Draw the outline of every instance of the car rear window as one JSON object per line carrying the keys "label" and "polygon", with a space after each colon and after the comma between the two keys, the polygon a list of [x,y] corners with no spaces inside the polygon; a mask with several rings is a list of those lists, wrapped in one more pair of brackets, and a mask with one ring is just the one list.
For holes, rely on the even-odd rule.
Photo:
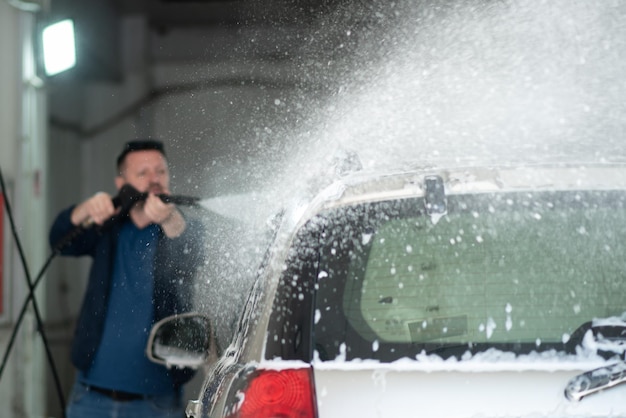
{"label": "car rear window", "polygon": [[447,197],[447,214],[439,219],[425,214],[423,199],[407,199],[372,203],[342,208],[325,213],[310,222],[298,238],[285,276],[292,280],[317,282],[310,290],[311,300],[300,291],[282,297],[300,301],[299,322],[306,322],[302,315],[309,315],[313,325],[304,327],[312,355],[322,360],[349,359],[372,359],[390,361],[426,353],[460,357],[468,352],[480,352],[492,348],[520,353],[553,350],[573,352],[581,342],[578,328],[594,319],[620,316],[625,311],[626,271],[625,249],[626,217],[623,192],[588,191],[584,192],[504,193],[451,196]]}

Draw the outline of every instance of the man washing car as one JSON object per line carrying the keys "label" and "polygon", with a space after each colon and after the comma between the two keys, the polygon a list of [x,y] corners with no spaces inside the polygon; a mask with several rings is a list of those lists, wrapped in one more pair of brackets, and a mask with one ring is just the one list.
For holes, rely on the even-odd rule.
{"label": "man washing car", "polygon": [[203,247],[202,227],[192,219],[187,219],[174,204],[164,202],[160,196],[170,194],[170,176],[163,143],[153,140],[128,141],[117,159],[117,174],[114,180],[118,190],[130,186],[146,198],[117,206],[110,194],[99,192],[80,203],[69,207],[59,214],[51,228],[50,243],[54,246],[76,227],[94,224],[61,250],[61,254],[75,256],[90,255],[93,259],[84,300],[77,323],[72,349],[72,361],[79,371],[68,406],[67,417],[181,417],[184,413],[181,399],[182,385],[192,377],[192,371],[168,368],[150,362],[145,355],[145,347],[151,325],[169,315],[189,310],[192,282],[196,271],[202,263]]}

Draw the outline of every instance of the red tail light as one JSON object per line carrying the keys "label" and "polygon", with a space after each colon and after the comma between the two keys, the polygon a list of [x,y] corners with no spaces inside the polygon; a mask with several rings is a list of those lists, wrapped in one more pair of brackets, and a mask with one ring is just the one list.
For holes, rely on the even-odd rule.
{"label": "red tail light", "polygon": [[250,375],[246,386],[239,395],[241,402],[234,412],[227,418],[316,418],[316,411],[312,369],[307,367],[299,369],[271,370],[258,370]]}

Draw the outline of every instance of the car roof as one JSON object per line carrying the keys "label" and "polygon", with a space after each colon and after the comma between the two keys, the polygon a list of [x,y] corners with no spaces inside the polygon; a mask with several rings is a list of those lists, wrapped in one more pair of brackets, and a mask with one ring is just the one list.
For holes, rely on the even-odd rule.
{"label": "car roof", "polygon": [[351,173],[337,180],[323,190],[304,207],[299,209],[299,224],[305,222],[321,210],[354,204],[412,197],[424,196],[424,177],[429,176],[438,176],[442,178],[446,195],[515,191],[582,190],[617,190],[626,189],[626,164],[618,163],[568,163],[560,164],[513,165],[485,167],[418,167],[413,169],[378,171],[360,171]]}

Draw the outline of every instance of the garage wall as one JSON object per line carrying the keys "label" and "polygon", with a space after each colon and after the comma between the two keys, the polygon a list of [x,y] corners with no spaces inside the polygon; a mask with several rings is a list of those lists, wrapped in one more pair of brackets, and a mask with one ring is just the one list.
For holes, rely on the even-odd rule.
{"label": "garage wall", "polygon": [[[4,57],[5,64],[0,66],[0,89],[3,93],[0,97],[0,168],[8,186],[13,186],[17,168],[16,160],[17,152],[19,120],[20,92],[18,81],[21,77],[20,48],[19,13],[4,2],[0,2],[0,52]],[[0,350],[4,354],[6,350],[12,328],[10,299],[11,285],[9,278],[12,273],[9,248],[11,241],[3,206],[0,210],[0,216],[4,221],[4,233],[0,238],[3,264],[0,268],[2,276],[2,299],[3,311],[0,315]],[[12,384],[18,373],[18,362],[11,361],[6,366],[0,384],[0,415],[9,416],[15,392]]]}

